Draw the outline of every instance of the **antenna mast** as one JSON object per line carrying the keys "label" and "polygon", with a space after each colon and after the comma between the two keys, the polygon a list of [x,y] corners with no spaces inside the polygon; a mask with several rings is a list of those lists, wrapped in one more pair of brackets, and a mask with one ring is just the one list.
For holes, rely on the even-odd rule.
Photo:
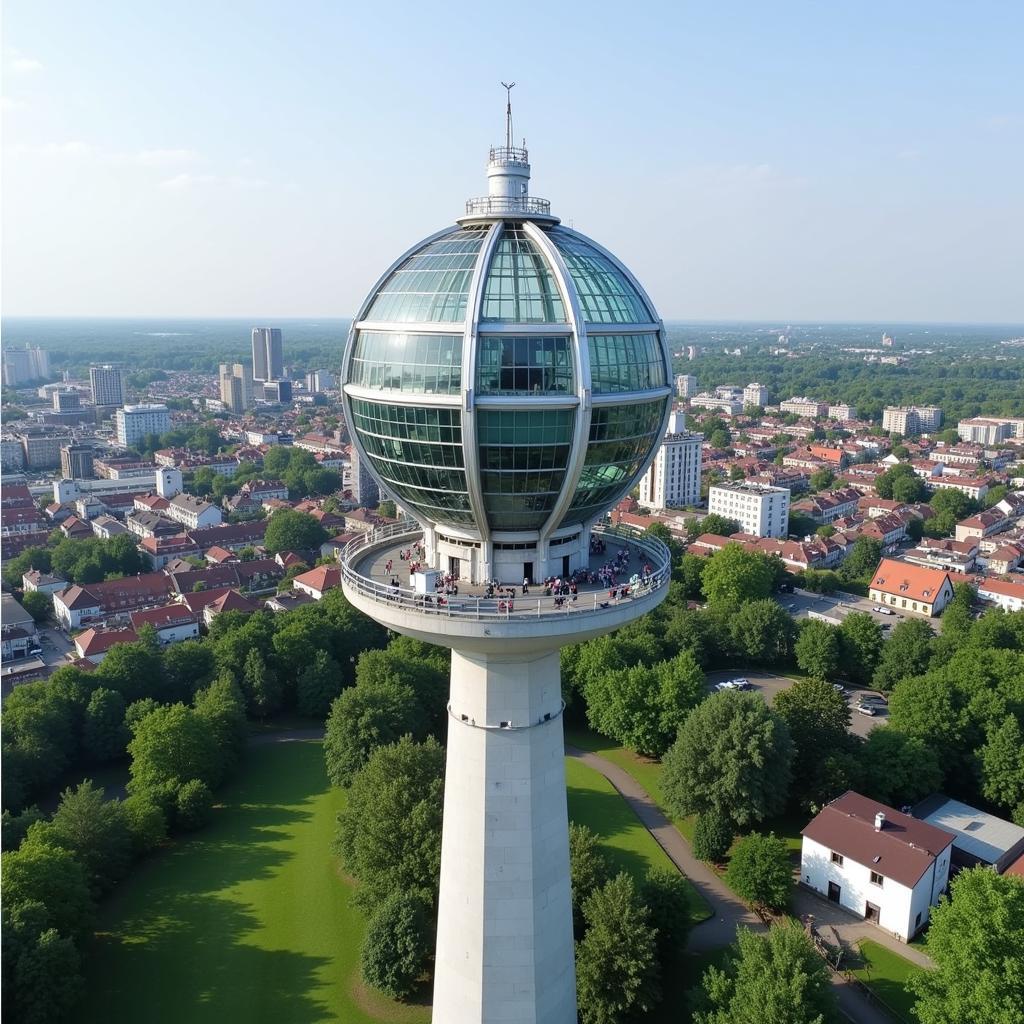
{"label": "antenna mast", "polygon": [[501,82],[501,85],[506,89],[507,97],[506,120],[506,148],[511,150],[513,133],[512,130],[512,117],[510,97],[512,88],[517,84],[514,81],[510,83]]}

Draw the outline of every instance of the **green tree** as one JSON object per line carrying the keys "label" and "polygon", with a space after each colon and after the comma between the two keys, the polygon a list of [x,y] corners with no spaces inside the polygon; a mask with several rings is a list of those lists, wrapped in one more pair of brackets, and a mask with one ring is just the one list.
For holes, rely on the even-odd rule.
{"label": "green tree", "polygon": [[702,597],[702,574],[708,560],[704,557],[688,552],[679,560],[677,571],[672,575],[677,575],[684,588],[684,597],[692,599],[698,599]]}
{"label": "green tree", "polygon": [[951,881],[949,897],[944,896],[932,911],[926,950],[936,965],[933,970],[916,972],[908,982],[919,998],[914,1010],[922,1024],[1016,1024],[1024,1018],[1024,974],[1020,956],[1024,945],[1024,883],[1019,877],[1000,875],[982,865],[961,872]]}
{"label": "green tree", "polygon": [[599,838],[588,826],[569,821],[569,851],[572,903],[575,934],[579,937],[583,934],[585,923],[583,915],[583,905],[590,896],[611,878],[611,867],[601,847]]}
{"label": "green tree", "polygon": [[93,691],[85,711],[82,735],[82,751],[91,761],[100,762],[112,760],[124,756],[130,733],[125,725],[125,701],[121,694],[101,687]]}
{"label": "green tree", "polygon": [[794,750],[792,765],[794,794],[803,804],[820,803],[839,794],[829,791],[830,784],[828,757],[835,752],[843,750],[848,744],[850,713],[845,697],[824,681],[811,679],[797,681],[792,687],[777,694],[773,703],[774,711],[781,717],[788,727]]}
{"label": "green tree", "polygon": [[19,814],[14,814],[9,810],[4,810],[2,814],[2,837],[0,841],[0,848],[4,851],[14,850],[19,847],[29,828],[37,821],[44,821],[47,815],[34,805],[27,808]]}
{"label": "green tree", "polygon": [[0,869],[5,907],[15,908],[22,904],[34,904],[40,907],[35,922],[40,932],[49,928],[76,939],[83,938],[92,924],[93,904],[84,868],[70,851],[48,843],[25,841],[17,851],[6,853],[0,861]]}
{"label": "green tree", "polygon": [[15,1018],[23,1024],[46,1024],[65,1019],[80,997],[84,983],[81,972],[79,953],[72,938],[61,935],[55,928],[49,928],[22,944],[13,970],[13,1004],[16,1009]]}
{"label": "green tree", "polygon": [[668,748],[689,710],[697,704],[703,695],[704,675],[690,651],[684,651],[670,661],[662,662],[651,668],[641,665],[626,669],[617,668],[593,677],[584,684],[588,721],[592,728],[641,753],[659,756]]}
{"label": "green tree", "polygon": [[376,749],[351,782],[345,809],[339,815],[335,846],[347,870],[360,881],[355,900],[365,908],[376,906],[396,891],[420,896],[432,909],[436,904],[440,856],[441,822],[444,781],[444,749],[431,737],[419,744],[406,735],[396,743]]}
{"label": "green tree", "polygon": [[425,733],[423,715],[414,690],[409,686],[392,679],[355,686],[345,691],[332,703],[326,726],[324,745],[325,766],[330,783],[340,786],[349,786],[376,749],[392,744],[407,733],[421,739]]}
{"label": "green tree", "polygon": [[138,723],[128,749],[131,759],[128,788],[131,793],[177,791],[181,784],[192,779],[200,779],[212,787],[221,782],[223,761],[213,729],[200,714],[182,704],[158,707]]}
{"label": "green tree", "polygon": [[755,832],[741,839],[732,854],[725,877],[729,887],[750,905],[781,911],[787,907],[792,886],[792,871],[785,842],[772,834],[766,835]]}
{"label": "green tree", "polygon": [[317,549],[328,539],[327,531],[309,514],[289,509],[280,509],[271,516],[266,528],[264,539],[264,546],[269,553],[274,554],[283,551],[299,551]]}
{"label": "green tree", "polygon": [[1010,810],[1024,803],[1024,736],[1018,715],[1008,715],[999,726],[990,732],[984,745],[980,751],[979,762],[982,795],[988,800]]}
{"label": "green tree", "polygon": [[578,1005],[582,1024],[617,1024],[650,1012],[660,1001],[659,967],[655,932],[649,923],[649,912],[641,902],[632,879],[623,872],[590,895],[583,906],[587,932],[577,945],[576,958]]}
{"label": "green tree", "polygon": [[153,630],[145,637],[133,642],[117,644],[107,653],[99,670],[99,674],[106,688],[116,691],[121,694],[127,704],[144,697],[162,698],[166,693],[161,652]]}
{"label": "green tree", "polygon": [[780,812],[784,806],[789,788],[792,747],[787,726],[757,694],[726,691],[712,695],[693,710],[680,730],[678,738],[665,755],[662,786],[667,806],[673,814],[681,816],[715,810],[724,815],[739,829]]}
{"label": "green tree", "polygon": [[664,969],[670,968],[676,956],[685,948],[690,929],[690,901],[688,880],[674,867],[669,868],[657,866],[650,868],[640,888],[640,901],[648,907],[649,923],[655,931],[659,960]]}
{"label": "green tree", "polygon": [[826,490],[835,482],[835,475],[830,468],[824,467],[812,473],[809,479],[810,489],[815,492]]}
{"label": "green tree", "polygon": [[389,499],[385,499],[379,502],[377,510],[380,515],[392,519],[397,518],[397,513],[394,501]]}
{"label": "green tree", "polygon": [[122,802],[126,820],[131,837],[133,853],[137,858],[151,851],[165,839],[167,834],[167,819],[159,804],[143,793],[130,795]]}
{"label": "green tree", "polygon": [[794,651],[799,668],[817,680],[826,680],[836,677],[840,663],[840,642],[838,630],[829,624],[819,620],[810,619],[801,624]]}
{"label": "green tree", "polygon": [[693,854],[700,859],[714,863],[721,863],[731,847],[735,834],[734,825],[728,816],[716,808],[711,808],[697,815],[692,846]]}
{"label": "green tree", "polygon": [[282,706],[284,694],[283,687],[276,671],[270,667],[259,649],[252,649],[247,654],[243,668],[241,679],[241,687],[246,699],[247,707],[253,716],[263,719],[279,710]]}
{"label": "green tree", "polygon": [[732,646],[744,657],[755,663],[765,665],[776,665],[787,660],[790,654],[795,631],[795,624],[791,615],[770,597],[743,602],[736,613],[728,619],[728,628]]}
{"label": "green tree", "polygon": [[928,622],[920,619],[908,619],[896,625],[883,647],[873,681],[875,687],[884,690],[891,690],[900,679],[921,674],[926,670],[931,656],[934,633]]}
{"label": "green tree", "polygon": [[424,972],[429,957],[433,950],[433,931],[430,924],[429,909],[421,897],[403,892],[394,892],[375,911],[369,922],[361,953],[361,974],[366,983],[394,998],[404,998],[414,990],[418,980]]}
{"label": "green tree", "polygon": [[221,778],[226,778],[235,768],[244,751],[248,734],[244,697],[230,673],[223,673],[207,687],[196,694],[193,707],[195,715],[208,726],[214,737],[219,756],[219,772]]}
{"label": "green tree", "polygon": [[842,579],[846,581],[862,581],[867,582],[872,576],[882,557],[882,544],[877,540],[870,537],[857,537],[849,553],[840,566],[838,572]]}
{"label": "green tree", "polygon": [[302,670],[298,677],[296,694],[297,708],[300,714],[317,719],[324,719],[329,712],[332,703],[340,694],[343,684],[343,679],[340,666],[327,652],[322,650],[316,652],[312,663]]}
{"label": "green tree", "polygon": [[738,544],[728,544],[709,558],[702,575],[703,590],[708,602],[712,606],[731,611],[738,609],[742,602],[769,597],[776,575],[767,557],[758,552],[749,552]]}
{"label": "green tree", "polygon": [[939,789],[943,780],[943,772],[936,752],[918,737],[901,732],[889,725],[883,725],[872,730],[859,751],[864,791],[867,795],[883,803],[898,807],[915,803]]}
{"label": "green tree", "polygon": [[691,540],[704,534],[713,534],[719,536],[728,537],[740,530],[739,523],[735,520],[727,518],[716,513],[712,513],[702,518],[690,520],[687,525],[687,533]]}
{"label": "green tree", "polygon": [[22,598],[21,603],[25,610],[31,615],[34,622],[39,623],[43,622],[51,615],[53,608],[52,598],[48,594],[37,591],[26,591]]}
{"label": "green tree", "polygon": [[870,614],[863,612],[852,612],[843,619],[839,629],[840,658],[843,674],[852,681],[862,686],[869,686],[880,658],[883,646],[882,630]]}
{"label": "green tree", "polygon": [[179,827],[186,830],[195,830],[207,824],[212,813],[213,798],[209,785],[198,779],[192,779],[181,785],[177,790],[175,820]]}
{"label": "green tree", "polygon": [[791,1024],[831,1024],[838,1019],[838,1010],[827,967],[798,923],[786,920],[775,925],[765,934],[759,935],[746,928],[738,929],[735,944],[725,968],[709,967],[695,996],[694,1024],[763,1024],[769,1020]]}
{"label": "green tree", "polygon": [[875,483],[876,492],[879,497],[895,500],[904,503],[916,503],[924,500],[927,492],[924,480],[917,476],[912,466],[902,463],[892,467],[878,477]]}
{"label": "green tree", "polygon": [[170,645],[163,652],[163,669],[166,682],[165,694],[169,702],[190,701],[198,690],[205,686],[212,678],[216,669],[213,646],[207,642],[191,640]]}
{"label": "green tree", "polygon": [[925,533],[934,537],[943,537],[953,533],[957,522],[980,509],[980,504],[961,492],[953,489],[939,489],[932,497],[929,503],[936,515],[926,521],[924,528]]}

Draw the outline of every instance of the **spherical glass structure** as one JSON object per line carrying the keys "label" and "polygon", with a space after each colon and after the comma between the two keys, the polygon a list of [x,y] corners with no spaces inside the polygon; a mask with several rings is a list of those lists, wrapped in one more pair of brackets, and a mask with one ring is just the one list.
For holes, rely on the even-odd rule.
{"label": "spherical glass structure", "polygon": [[[551,545],[584,529],[635,485],[663,436],[671,403],[670,366],[662,325],[650,301],[630,272],[601,246],[550,216],[545,201],[525,198],[526,150],[491,151],[492,197],[467,203],[468,216],[411,248],[383,276],[362,305],[350,332],[342,371],[344,401],[353,444],[386,491],[427,527],[458,538],[506,546],[540,541]],[[522,192],[495,195],[495,182],[511,164],[508,176]]]}

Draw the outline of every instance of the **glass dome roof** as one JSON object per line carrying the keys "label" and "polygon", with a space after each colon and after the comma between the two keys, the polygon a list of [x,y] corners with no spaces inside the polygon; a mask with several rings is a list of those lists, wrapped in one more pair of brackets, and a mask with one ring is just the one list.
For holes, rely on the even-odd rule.
{"label": "glass dome roof", "polygon": [[454,227],[415,246],[391,269],[367,299],[351,331],[343,368],[346,410],[354,443],[385,489],[420,520],[490,537],[543,536],[592,521],[629,491],[647,465],[665,428],[671,401],[669,360],[658,315],[629,271],[601,246],[550,218],[488,216]]}

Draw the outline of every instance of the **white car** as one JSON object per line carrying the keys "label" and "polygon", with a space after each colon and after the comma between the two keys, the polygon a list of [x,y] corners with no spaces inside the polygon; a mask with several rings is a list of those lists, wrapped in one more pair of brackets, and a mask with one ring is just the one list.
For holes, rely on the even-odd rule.
{"label": "white car", "polygon": [[862,704],[855,705],[855,710],[859,713],[866,716],[873,717],[876,715],[876,708],[868,704]]}
{"label": "white car", "polygon": [[736,689],[741,690],[749,689],[751,685],[747,679],[743,678],[737,678],[717,683],[716,690],[720,691]]}
{"label": "white car", "polygon": [[891,616],[895,614],[891,609],[886,608],[879,606],[874,606],[872,609],[873,612],[884,615]]}

